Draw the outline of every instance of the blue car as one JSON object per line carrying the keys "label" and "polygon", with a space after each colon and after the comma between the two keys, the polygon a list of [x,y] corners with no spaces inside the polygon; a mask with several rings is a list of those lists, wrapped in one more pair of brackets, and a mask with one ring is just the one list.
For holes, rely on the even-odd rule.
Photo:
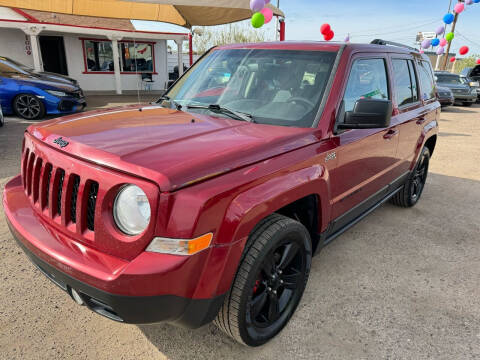
{"label": "blue car", "polygon": [[86,107],[86,103],[84,95],[81,89],[77,84],[75,80],[57,74],[43,73],[37,73],[27,67],[17,63],[7,58],[0,56],[0,105],[5,115],[10,114],[15,114],[27,120],[40,119],[46,115],[63,114],[67,114],[77,112],[82,110]]}

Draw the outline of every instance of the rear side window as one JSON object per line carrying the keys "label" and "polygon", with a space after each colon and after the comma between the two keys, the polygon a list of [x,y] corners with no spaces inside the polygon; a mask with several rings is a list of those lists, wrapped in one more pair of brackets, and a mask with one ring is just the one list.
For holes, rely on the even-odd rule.
{"label": "rear side window", "polygon": [[418,101],[417,83],[415,74],[413,64],[411,60],[401,59],[393,59],[392,62],[395,82],[394,87],[395,96],[397,101],[397,105],[400,107],[415,103]]}
{"label": "rear side window", "polygon": [[357,100],[365,98],[380,99],[389,99],[388,90],[388,85],[386,68],[384,59],[358,59],[353,63],[346,89],[344,97],[345,111],[352,111]]}
{"label": "rear side window", "polygon": [[420,84],[421,95],[423,100],[427,100],[435,98],[435,83],[432,71],[431,66],[428,62],[424,61],[420,61],[418,64],[418,73]]}

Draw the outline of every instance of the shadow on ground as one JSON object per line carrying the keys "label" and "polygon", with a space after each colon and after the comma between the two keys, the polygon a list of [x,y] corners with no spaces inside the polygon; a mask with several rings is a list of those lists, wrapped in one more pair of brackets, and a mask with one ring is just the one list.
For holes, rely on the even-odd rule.
{"label": "shadow on ground", "polygon": [[480,330],[476,324],[480,323],[480,310],[478,306],[480,269],[478,265],[480,250],[478,245],[480,182],[466,179],[429,173],[428,183],[421,200],[413,209],[402,209],[387,203],[325,248],[314,258],[308,286],[297,312],[284,330],[271,343],[255,349],[247,348],[236,343],[211,324],[196,330],[187,330],[164,324],[138,326],[148,340],[169,359],[225,359],[357,358],[460,358],[464,353],[474,358],[480,357]]}

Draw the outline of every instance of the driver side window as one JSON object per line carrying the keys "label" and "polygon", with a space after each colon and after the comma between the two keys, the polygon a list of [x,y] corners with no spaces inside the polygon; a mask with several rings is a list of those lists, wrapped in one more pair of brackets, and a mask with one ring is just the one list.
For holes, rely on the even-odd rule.
{"label": "driver side window", "polygon": [[353,64],[350,72],[348,81],[344,96],[345,111],[352,111],[357,100],[366,98],[377,99],[389,99],[387,75],[385,61],[384,59],[357,59]]}

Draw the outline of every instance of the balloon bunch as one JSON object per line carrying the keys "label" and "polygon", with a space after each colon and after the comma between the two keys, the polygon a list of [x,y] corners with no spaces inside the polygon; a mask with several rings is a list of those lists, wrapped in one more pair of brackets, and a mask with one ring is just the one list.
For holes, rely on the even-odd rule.
{"label": "balloon bunch", "polygon": [[[445,46],[453,40],[455,36],[453,32],[446,33],[446,26],[452,24],[455,19],[455,14],[461,14],[465,9],[465,5],[471,5],[475,3],[480,3],[480,0],[465,0],[465,3],[459,2],[455,5],[453,9],[454,13],[448,13],[444,15],[443,19],[444,25],[439,26],[435,31],[437,37],[433,39],[426,39],[422,41],[421,46],[421,52],[423,52],[423,49],[427,49],[430,47],[438,47],[436,51],[436,55],[443,55],[445,52]],[[469,48],[466,46],[462,46],[459,51],[460,55],[465,55],[469,52]],[[455,57],[451,57],[449,62],[454,62],[457,60]],[[442,38],[437,38],[440,36]]]}
{"label": "balloon bunch", "polygon": [[329,41],[333,39],[335,34],[334,33],[329,24],[325,23],[320,27],[320,31],[323,36],[325,41]]}
{"label": "balloon bunch", "polygon": [[254,28],[259,28],[268,23],[272,20],[273,16],[273,11],[269,8],[265,6],[271,1],[269,0],[250,0],[250,8],[254,13],[251,19],[251,23]]}

